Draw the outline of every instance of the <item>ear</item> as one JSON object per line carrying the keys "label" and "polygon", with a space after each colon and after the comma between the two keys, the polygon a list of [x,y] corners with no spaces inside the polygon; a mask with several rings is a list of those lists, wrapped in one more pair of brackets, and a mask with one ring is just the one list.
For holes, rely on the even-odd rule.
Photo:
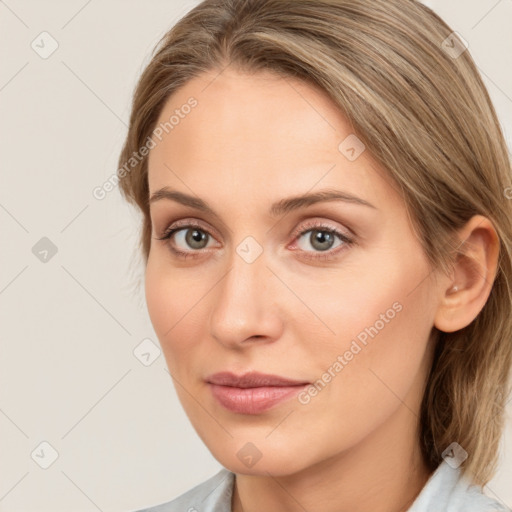
{"label": "ear", "polygon": [[441,331],[452,332],[464,328],[474,320],[483,308],[489,296],[498,270],[499,238],[491,221],[486,217],[479,215],[474,215],[458,233],[462,245],[461,250],[462,254],[458,255],[453,270],[451,278],[440,281],[439,298],[439,305],[434,320],[435,327]]}

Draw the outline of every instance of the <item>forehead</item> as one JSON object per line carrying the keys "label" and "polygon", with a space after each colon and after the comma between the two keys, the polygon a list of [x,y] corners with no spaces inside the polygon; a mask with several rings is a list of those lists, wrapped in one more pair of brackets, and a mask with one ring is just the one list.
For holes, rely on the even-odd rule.
{"label": "forehead", "polygon": [[[259,201],[262,197],[306,192],[315,187],[342,186],[344,190],[375,196],[385,174],[365,150],[356,160],[350,161],[344,153],[346,141],[358,142],[349,122],[323,90],[290,77],[283,78],[270,73],[245,74],[228,68],[222,72],[208,72],[193,79],[176,92],[166,103],[160,115],[157,126],[168,126],[159,139],[153,137],[156,145],[149,153],[149,178],[150,192],[165,186],[169,186],[208,197],[215,191],[216,196],[228,197],[230,192],[245,193],[248,201]],[[172,116],[172,128],[168,127]]]}

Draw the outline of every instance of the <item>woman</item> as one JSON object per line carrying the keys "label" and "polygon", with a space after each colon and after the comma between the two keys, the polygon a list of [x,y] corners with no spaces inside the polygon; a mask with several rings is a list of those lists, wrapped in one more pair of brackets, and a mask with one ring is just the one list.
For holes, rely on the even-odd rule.
{"label": "woman", "polygon": [[125,197],[143,212],[142,246],[148,309],[182,404],[195,430],[224,469],[181,497],[147,511],[331,511],[416,512],[505,510],[504,506],[481,492],[494,473],[510,382],[512,343],[512,201],[511,168],[506,146],[493,106],[463,41],[431,10],[413,0],[205,0],[180,20],[160,42],[135,91],[128,135],[119,162],[120,187]]}

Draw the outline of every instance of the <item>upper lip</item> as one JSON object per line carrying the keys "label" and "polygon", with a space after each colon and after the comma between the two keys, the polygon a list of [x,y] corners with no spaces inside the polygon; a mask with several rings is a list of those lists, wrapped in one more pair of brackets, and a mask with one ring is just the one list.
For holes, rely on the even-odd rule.
{"label": "upper lip", "polygon": [[219,385],[243,388],[248,388],[270,386],[291,386],[308,384],[308,382],[289,379],[281,376],[261,373],[254,371],[239,375],[229,372],[220,372],[211,375],[205,379],[208,383]]}

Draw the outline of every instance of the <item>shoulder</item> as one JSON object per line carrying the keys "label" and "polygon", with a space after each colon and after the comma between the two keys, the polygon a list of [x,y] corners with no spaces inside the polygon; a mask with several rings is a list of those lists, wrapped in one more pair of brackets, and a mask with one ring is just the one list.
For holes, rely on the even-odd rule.
{"label": "shoulder", "polygon": [[171,501],[145,509],[139,510],[135,512],[224,512],[231,512],[231,501],[234,479],[234,474],[224,468],[207,480],[199,484]]}
{"label": "shoulder", "polygon": [[462,475],[460,469],[451,466],[443,460],[440,465],[431,476],[414,502],[408,512],[429,512],[433,511],[446,512],[512,512],[511,510],[498,501],[483,493],[481,487],[472,484],[468,478]]}

